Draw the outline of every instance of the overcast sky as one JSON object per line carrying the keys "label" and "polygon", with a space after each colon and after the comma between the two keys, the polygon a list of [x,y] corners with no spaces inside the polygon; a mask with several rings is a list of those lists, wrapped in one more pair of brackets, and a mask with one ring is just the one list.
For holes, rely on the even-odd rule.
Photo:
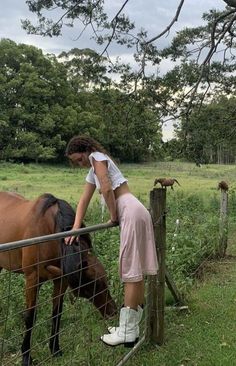
{"label": "overcast sky", "polygon": [[[8,38],[18,43],[23,43],[35,46],[42,49],[46,53],[51,53],[58,54],[63,51],[68,51],[74,47],[83,48],[87,47],[102,51],[90,37],[89,31],[84,32],[82,36],[76,40],[80,32],[79,27],[69,28],[64,28],[62,36],[53,38],[29,35],[21,28],[21,19],[29,19],[36,20],[35,16],[29,12],[28,8],[24,0],[1,0],[0,27],[0,38]],[[149,39],[160,33],[172,20],[174,16],[180,0],[130,0],[125,8],[127,13],[139,29],[142,27],[148,31]],[[196,26],[202,24],[202,14],[207,11],[214,8],[223,10],[225,6],[224,0],[186,0],[178,20],[172,28],[168,36],[164,36],[155,43],[158,48],[168,45],[175,33],[182,28]],[[132,63],[132,52],[123,47],[119,47],[114,45],[109,50],[110,55],[114,57],[121,56]],[[123,0],[105,0],[107,9],[112,19],[125,1]],[[170,137],[172,133],[171,124],[168,124],[164,130],[165,139]],[[168,62],[162,65],[163,71],[169,67]]]}

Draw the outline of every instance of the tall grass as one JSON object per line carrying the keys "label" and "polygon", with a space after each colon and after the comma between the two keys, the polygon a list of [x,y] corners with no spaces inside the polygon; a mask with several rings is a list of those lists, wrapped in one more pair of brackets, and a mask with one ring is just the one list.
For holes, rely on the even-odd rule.
{"label": "tall grass", "polygon": [[[174,177],[180,182],[181,186],[174,185],[174,190],[167,190],[167,263],[170,271],[178,287],[187,292],[194,279],[194,274],[204,258],[213,255],[218,244],[218,229],[220,194],[217,188],[219,180],[227,180],[230,185],[229,203],[230,207],[230,220],[235,221],[234,208],[236,204],[235,191],[235,167],[210,165],[198,168],[194,164],[175,162],[140,165],[122,165],[121,169],[128,179],[131,190],[148,208],[149,204],[149,193],[156,177]],[[51,286],[48,284],[42,287],[40,298],[42,304],[38,317],[41,321],[34,332],[34,344],[36,357],[41,360],[48,357],[47,365],[91,365],[95,364],[112,365],[122,354],[123,350],[119,349],[114,352],[106,348],[97,341],[105,329],[104,323],[92,306],[80,299],[75,305],[71,305],[69,301],[65,302],[65,312],[63,318],[61,342],[65,348],[65,355],[61,360],[52,361],[49,356],[47,342],[40,343],[39,339],[45,339],[45,333],[50,334],[48,322],[51,312],[51,301],[48,296]],[[35,165],[35,164],[24,165],[0,163],[0,191],[13,191],[23,195],[30,200],[44,193],[48,192],[68,201],[75,208],[83,188],[86,171],[73,169],[68,166]],[[6,328],[4,324],[0,324],[0,335],[12,338],[12,333],[18,334],[11,342],[4,345],[5,360],[9,361],[20,347],[23,327],[21,310],[24,308],[23,281],[22,277],[14,275],[11,282],[12,293],[10,300],[6,296],[8,285],[8,276],[0,281],[0,290],[1,296],[0,305],[2,313],[10,319]],[[112,294],[118,303],[121,303],[122,291],[118,273],[119,235],[118,227],[113,229],[99,232],[92,234],[94,250],[103,263],[107,271]],[[101,210],[99,195],[95,195],[89,207],[85,220],[86,226],[101,222]],[[93,344],[88,357],[86,346],[89,342]],[[16,365],[21,363],[18,358],[12,364]],[[108,219],[107,211],[103,221]]]}
{"label": "tall grass", "polygon": [[[218,229],[220,193],[217,189],[219,180],[226,180],[230,186],[229,203],[231,216],[233,219],[236,205],[236,195],[235,170],[234,166],[216,165],[207,165],[200,168],[191,163],[173,162],[161,162],[150,164],[139,165],[131,164],[125,164],[120,167],[128,179],[131,190],[148,208],[149,204],[149,193],[156,177],[176,177],[182,186],[175,185],[173,190],[167,189],[167,262],[176,279],[185,288],[187,283],[192,281],[192,275],[196,270],[203,258],[213,254],[218,242]],[[83,188],[86,171],[62,165],[60,166],[28,164],[29,165],[1,163],[0,168],[0,190],[15,191],[27,198],[32,199],[45,192],[49,192],[68,201],[75,208]],[[119,233],[118,228],[97,233],[94,237],[95,250],[103,259],[115,281],[117,281],[117,263],[119,244]],[[101,222],[101,209],[99,195],[95,194],[88,210],[85,221],[89,225]],[[106,212],[104,220],[109,217]]]}

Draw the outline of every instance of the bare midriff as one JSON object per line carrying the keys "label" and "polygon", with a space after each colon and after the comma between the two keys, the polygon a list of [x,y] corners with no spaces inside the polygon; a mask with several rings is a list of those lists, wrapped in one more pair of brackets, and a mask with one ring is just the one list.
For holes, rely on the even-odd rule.
{"label": "bare midriff", "polygon": [[123,194],[130,193],[129,187],[127,183],[126,182],[122,184],[114,190],[115,197],[116,199],[123,195]]}

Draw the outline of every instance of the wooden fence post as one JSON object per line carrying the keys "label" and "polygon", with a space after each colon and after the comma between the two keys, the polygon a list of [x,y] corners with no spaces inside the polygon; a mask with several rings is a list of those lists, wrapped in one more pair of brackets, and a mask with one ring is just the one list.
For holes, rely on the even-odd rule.
{"label": "wooden fence post", "polygon": [[180,306],[184,304],[184,300],[183,297],[178,290],[166,266],[165,275],[165,277],[166,283],[175,301],[175,305],[176,305]]}
{"label": "wooden fence post", "polygon": [[164,342],[164,322],[165,300],[165,271],[166,231],[166,222],[165,218],[166,208],[166,190],[161,188],[154,188],[150,193],[150,212],[153,220],[155,241],[156,244],[159,268],[157,276],[149,276],[148,289],[148,298],[149,314],[147,327],[148,329],[148,338],[162,346]]}
{"label": "wooden fence post", "polygon": [[228,239],[228,192],[225,190],[221,190],[221,194],[220,211],[219,233],[219,244],[218,253],[217,253],[220,257],[224,257],[226,252]]}

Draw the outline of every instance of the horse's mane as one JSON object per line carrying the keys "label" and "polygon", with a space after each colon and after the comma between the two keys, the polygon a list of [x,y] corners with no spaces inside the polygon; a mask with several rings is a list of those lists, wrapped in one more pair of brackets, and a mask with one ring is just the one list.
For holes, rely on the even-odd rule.
{"label": "horse's mane", "polygon": [[42,201],[43,200],[42,204],[40,208],[40,214],[43,215],[44,215],[47,210],[52,206],[56,204],[58,201],[58,199],[53,195],[49,193],[44,193],[46,194],[41,195],[38,200]]}
{"label": "horse's mane", "polygon": [[[71,245],[65,245],[63,240],[61,241],[62,255],[62,267],[64,275],[68,275],[68,282],[70,287],[75,290],[75,297],[78,293],[78,286],[81,282],[81,278],[83,265],[86,256],[85,253],[88,249],[92,248],[91,238],[89,233],[86,234],[82,234],[79,239],[79,242],[74,241]],[[75,212],[71,206],[65,201],[61,199],[58,199],[59,211],[57,215],[57,223],[59,227],[60,231],[66,231],[71,229],[74,222],[75,216]],[[82,224],[82,228],[86,225]],[[87,264],[84,265],[87,266]]]}
{"label": "horse's mane", "polygon": [[[85,251],[92,248],[91,238],[89,233],[81,234],[80,238],[79,243],[75,242],[71,245],[65,245],[64,239],[60,239],[61,255],[61,266],[64,274],[68,276],[68,281],[71,288],[75,288],[78,287],[78,275],[80,278],[81,272],[83,259]],[[41,214],[45,214],[48,209],[53,205],[58,204],[59,209],[55,217],[56,232],[71,230],[75,219],[75,212],[69,203],[64,200],[57,198],[51,194],[47,193],[39,197],[44,200],[41,210]],[[81,227],[86,227],[83,223]]]}
{"label": "horse's mane", "polygon": [[[75,212],[68,202],[64,200],[60,199],[58,199],[58,203],[60,211],[60,214],[58,214],[57,223],[59,227],[60,230],[63,231],[71,230],[75,219]],[[81,239],[87,243],[87,248],[92,248],[91,238],[89,233],[87,233],[81,235]],[[82,222],[82,228],[86,226]]]}
{"label": "horse's mane", "polygon": [[[57,229],[57,231],[64,231],[71,230],[75,219],[75,212],[71,205],[69,203],[62,199],[57,198],[53,195],[49,193],[45,193],[39,197],[39,201],[43,201],[40,208],[40,215],[44,215],[48,209],[56,204],[58,204],[59,209],[55,218],[55,222]],[[91,238],[89,233],[85,234],[81,234],[81,238],[87,242],[88,248],[92,248]],[[81,227],[85,227],[84,223]]]}

